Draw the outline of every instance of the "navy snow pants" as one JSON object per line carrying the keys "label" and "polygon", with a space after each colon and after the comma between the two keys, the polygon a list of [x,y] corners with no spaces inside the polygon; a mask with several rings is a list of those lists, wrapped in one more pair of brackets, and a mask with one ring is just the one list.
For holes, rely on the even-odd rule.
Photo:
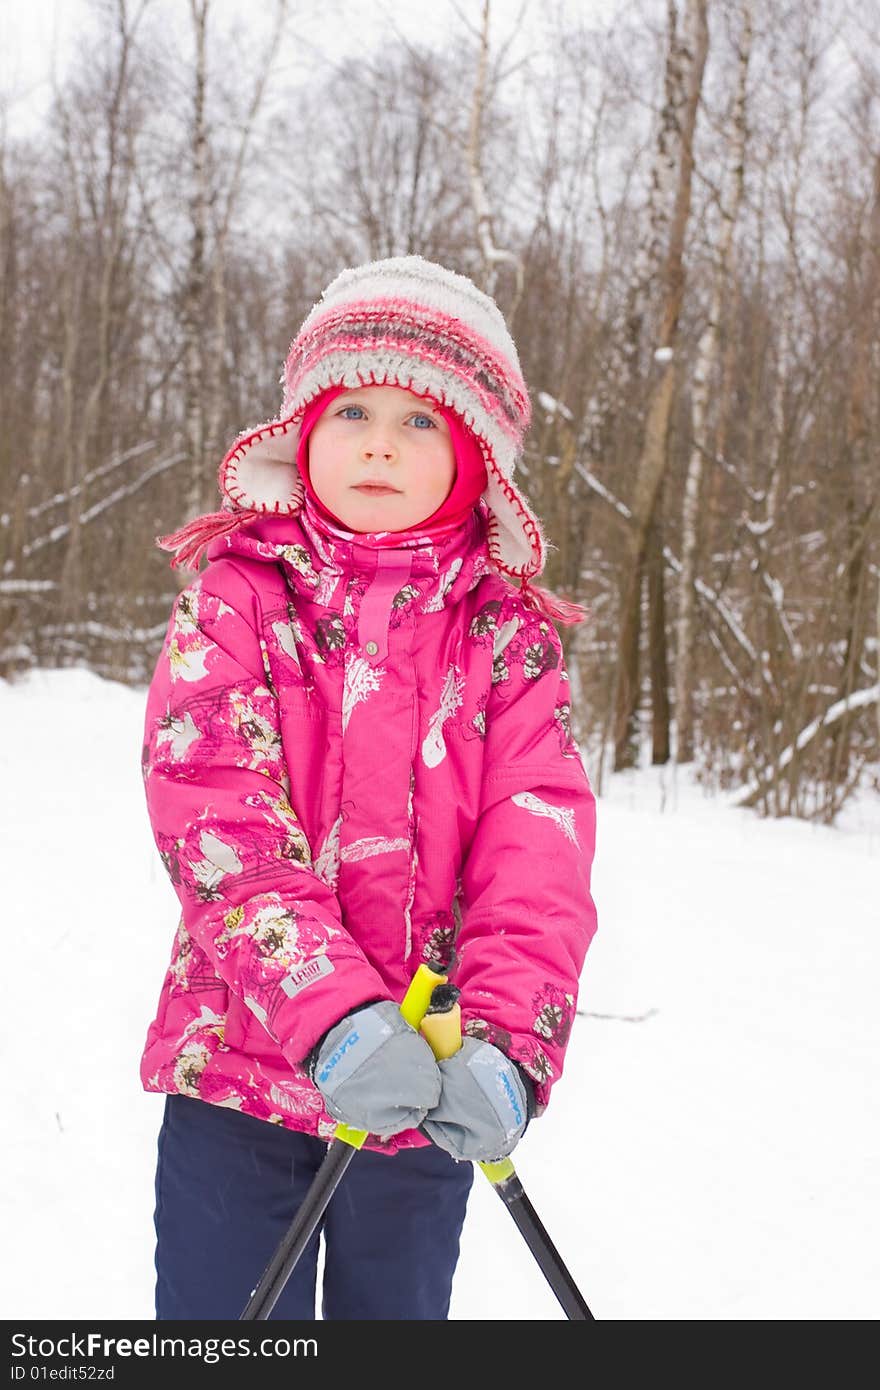
{"label": "navy snow pants", "polygon": [[[159,1320],[237,1320],[302,1202],[328,1147],[319,1139],[192,1098],[169,1095],[159,1136],[156,1181],[156,1315]],[[301,1256],[273,1310],[271,1319],[314,1320],[319,1237],[324,1232],[322,1319],[375,1320],[446,1320],[473,1168],[470,1163],[457,1163],[433,1145],[386,1155],[366,1150],[357,1151],[330,1203],[320,1227]]]}

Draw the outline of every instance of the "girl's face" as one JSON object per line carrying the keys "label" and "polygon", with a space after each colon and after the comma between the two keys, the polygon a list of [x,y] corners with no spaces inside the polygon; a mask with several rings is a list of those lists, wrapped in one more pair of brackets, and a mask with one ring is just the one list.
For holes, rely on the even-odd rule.
{"label": "girl's face", "polygon": [[325,507],[355,533],[396,532],[413,528],[433,514],[449,496],[456,476],[455,456],[449,430],[438,408],[430,401],[395,386],[370,386],[344,391],[331,402],[308,437],[309,473],[313,489]]}

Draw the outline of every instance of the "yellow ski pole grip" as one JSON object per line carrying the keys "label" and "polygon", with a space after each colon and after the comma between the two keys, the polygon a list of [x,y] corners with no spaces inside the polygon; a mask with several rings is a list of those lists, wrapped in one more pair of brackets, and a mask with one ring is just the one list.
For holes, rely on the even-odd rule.
{"label": "yellow ski pole grip", "polygon": [[433,992],[437,987],[446,985],[448,976],[443,972],[422,963],[415,972],[400,1007],[400,1011],[406,1022],[417,1030],[431,1006]]}
{"label": "yellow ski pole grip", "polygon": [[[430,1006],[433,992],[438,986],[446,986],[447,975],[421,963],[413,976],[400,1007],[401,1015],[410,1026],[417,1030]],[[334,1130],[334,1138],[343,1142],[356,1149],[362,1148],[368,1136],[368,1131],[358,1130],[341,1123]]]}
{"label": "yellow ski pole grip", "polygon": [[[439,981],[421,1023],[420,1031],[431,1047],[438,1062],[453,1055],[461,1048],[461,1012],[458,1000],[460,992],[455,986]],[[478,1165],[494,1186],[516,1174],[510,1157],[493,1162],[481,1161]]]}
{"label": "yellow ski pole grip", "polygon": [[420,1032],[430,1046],[438,1062],[454,1055],[461,1048],[461,1011],[458,1001],[460,992],[456,986],[438,980],[433,990],[429,1004],[421,1021]]}

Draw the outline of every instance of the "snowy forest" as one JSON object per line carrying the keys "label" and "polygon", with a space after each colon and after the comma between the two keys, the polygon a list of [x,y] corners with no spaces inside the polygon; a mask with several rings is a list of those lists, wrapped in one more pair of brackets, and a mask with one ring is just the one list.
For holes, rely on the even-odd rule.
{"label": "snowy forest", "polygon": [[[458,0],[448,41],[418,43],[390,25],[354,55],[319,56],[308,40],[316,8],[291,0],[241,6],[234,22],[210,0],[93,0],[79,58],[58,74],[41,129],[17,133],[0,107],[0,674],[7,681],[34,667],[80,666],[135,687],[149,681],[180,577],[154,539],[217,504],[216,467],[237,433],[278,413],[281,365],[291,338],[323,287],[344,265],[414,252],[468,274],[498,299],[518,346],[535,414],[520,482],[544,520],[552,551],[543,583],[587,607],[588,620],[561,632],[572,686],[572,724],[598,792],[607,774],[651,763],[689,763],[702,784],[761,814],[833,821],[855,789],[880,785],[880,0],[622,0],[616,5],[523,2],[520,23],[502,26],[492,0]],[[324,6],[334,23],[370,29],[370,5]]]}

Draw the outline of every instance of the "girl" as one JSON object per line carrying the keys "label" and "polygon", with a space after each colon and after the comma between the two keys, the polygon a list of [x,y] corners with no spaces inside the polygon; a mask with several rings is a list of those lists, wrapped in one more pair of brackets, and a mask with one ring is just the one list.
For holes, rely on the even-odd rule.
{"label": "girl", "polygon": [[[145,1089],[167,1094],[156,1179],[158,1319],[237,1319],[312,1181],[339,1120],[370,1133],[324,1215],[324,1319],[446,1319],[473,1162],[509,1155],[559,1079],[595,915],[589,888],[595,829],[594,799],[570,727],[569,689],[554,621],[580,621],[583,611],[532,585],[546,554],[541,526],[512,479],[530,411],[516,351],[498,307],[465,277],[414,256],[344,270],[307,317],[288,352],[281,415],[239,437],[220,465],[224,509],[161,541],[180,565],[209,564],[177,600],[148,698],[143,762],[148,808],[157,844],[183,911],[141,1070]],[[440,964],[461,992],[463,1047],[441,1064],[397,1009],[419,962]],[[275,1319],[314,1319],[318,1232],[274,1308]]]}

